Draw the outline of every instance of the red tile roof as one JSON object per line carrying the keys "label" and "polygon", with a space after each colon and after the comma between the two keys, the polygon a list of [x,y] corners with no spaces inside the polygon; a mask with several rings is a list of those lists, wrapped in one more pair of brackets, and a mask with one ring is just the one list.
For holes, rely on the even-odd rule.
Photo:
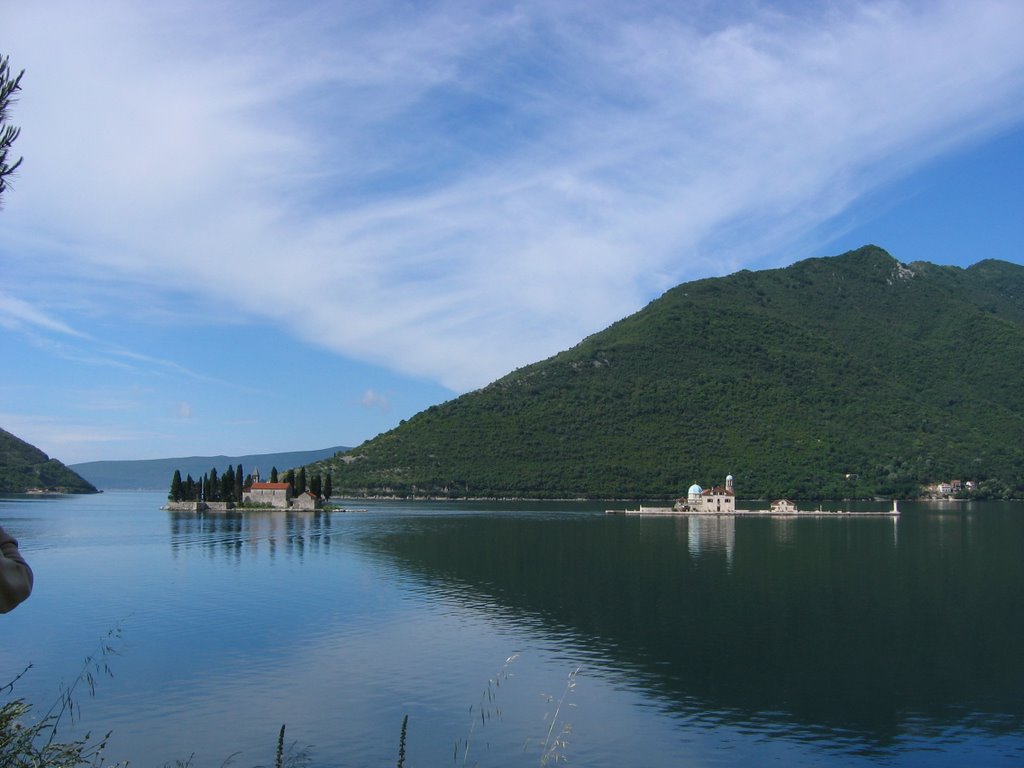
{"label": "red tile roof", "polygon": [[290,483],[279,483],[262,482],[258,483],[253,483],[252,488],[254,490],[286,490],[290,487]]}
{"label": "red tile roof", "polygon": [[701,496],[722,495],[732,496],[735,495],[733,490],[723,488],[718,486],[714,486],[713,488],[707,489],[702,492]]}

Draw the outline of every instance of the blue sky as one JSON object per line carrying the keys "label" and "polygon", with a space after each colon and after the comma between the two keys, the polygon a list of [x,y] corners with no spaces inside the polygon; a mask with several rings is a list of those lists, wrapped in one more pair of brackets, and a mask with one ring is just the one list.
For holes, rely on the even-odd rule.
{"label": "blue sky", "polygon": [[284,451],[357,444],[428,407],[566,348],[689,279],[778,266],[875,242],[899,258],[965,266],[987,257],[1024,263],[1024,4],[1013,1],[788,3],[738,2],[247,2],[174,0],[16,3],[0,2],[0,50],[27,73],[11,121],[23,129],[14,149],[26,159],[0,211],[0,425],[64,461]]}

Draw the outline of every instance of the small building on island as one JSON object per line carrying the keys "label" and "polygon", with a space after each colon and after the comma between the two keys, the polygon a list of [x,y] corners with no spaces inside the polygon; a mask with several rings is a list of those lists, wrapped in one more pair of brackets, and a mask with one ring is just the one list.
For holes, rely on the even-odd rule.
{"label": "small building on island", "polygon": [[290,483],[253,482],[253,484],[243,490],[243,503],[266,504],[276,508],[288,509],[292,503],[292,487]]}
{"label": "small building on island", "polygon": [[252,484],[243,488],[242,502],[269,506],[276,509],[307,510],[317,510],[321,508],[321,499],[308,490],[295,495],[291,483],[287,482],[262,482],[258,468],[254,471]]}
{"label": "small building on island", "polygon": [[292,499],[291,508],[297,510],[317,510],[321,508],[321,499],[309,490],[299,494]]}
{"label": "small building on island", "polygon": [[794,514],[798,513],[797,505],[793,502],[787,499],[781,499],[772,502],[770,506],[771,513],[776,514]]}

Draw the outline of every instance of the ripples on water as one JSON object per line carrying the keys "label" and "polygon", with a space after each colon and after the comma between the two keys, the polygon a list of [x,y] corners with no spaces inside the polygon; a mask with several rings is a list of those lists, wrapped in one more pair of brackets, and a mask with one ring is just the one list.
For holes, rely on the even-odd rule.
{"label": "ripples on water", "polygon": [[[0,502],[0,515],[38,571],[36,594],[4,621],[3,669],[36,662],[20,693],[38,701],[51,701],[58,680],[72,678],[100,635],[119,622],[126,630],[113,680],[100,680],[97,698],[83,703],[83,726],[115,730],[110,757],[146,767],[198,755],[194,765],[216,765],[239,749],[238,765],[270,764],[278,727],[287,722],[289,739],[314,746],[315,766],[386,764],[395,759],[402,716],[410,715],[408,765],[445,765],[470,741],[470,764],[496,766],[536,764],[553,706],[565,695],[564,722],[573,724],[566,753],[577,765],[747,765],[776,761],[796,765],[1016,765],[1021,763],[1024,666],[1017,648],[1024,626],[1021,506],[949,511],[912,510],[900,520],[607,519],[597,505],[366,504],[367,513],[184,515],[159,511],[159,494],[109,494],[98,497]],[[579,669],[575,690],[567,692],[569,674]]]}

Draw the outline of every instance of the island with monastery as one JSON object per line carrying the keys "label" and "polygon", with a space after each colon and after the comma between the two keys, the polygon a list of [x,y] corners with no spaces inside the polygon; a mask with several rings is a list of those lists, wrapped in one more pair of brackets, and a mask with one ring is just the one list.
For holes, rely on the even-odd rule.
{"label": "island with monastery", "polygon": [[705,489],[695,482],[689,488],[685,497],[678,498],[671,507],[641,505],[638,509],[617,510],[613,509],[606,510],[607,514],[682,516],[704,516],[708,515],[739,516],[767,516],[778,517],[801,516],[812,517],[855,516],[892,517],[900,515],[897,501],[893,500],[892,508],[881,511],[830,511],[819,508],[814,510],[801,510],[792,500],[784,499],[773,500],[768,509],[742,509],[737,507],[733,474],[726,476],[724,487],[716,485]]}
{"label": "island with monastery", "polygon": [[241,464],[237,468],[230,466],[219,476],[215,468],[195,482],[190,475],[183,481],[180,471],[175,470],[165,510],[179,512],[225,512],[233,510],[258,509],[297,511],[319,511],[332,495],[332,483],[330,474],[325,475],[313,474],[308,481],[305,468],[287,471],[279,478],[276,468],[272,468],[269,480],[264,482],[257,467],[252,474],[243,477]]}

